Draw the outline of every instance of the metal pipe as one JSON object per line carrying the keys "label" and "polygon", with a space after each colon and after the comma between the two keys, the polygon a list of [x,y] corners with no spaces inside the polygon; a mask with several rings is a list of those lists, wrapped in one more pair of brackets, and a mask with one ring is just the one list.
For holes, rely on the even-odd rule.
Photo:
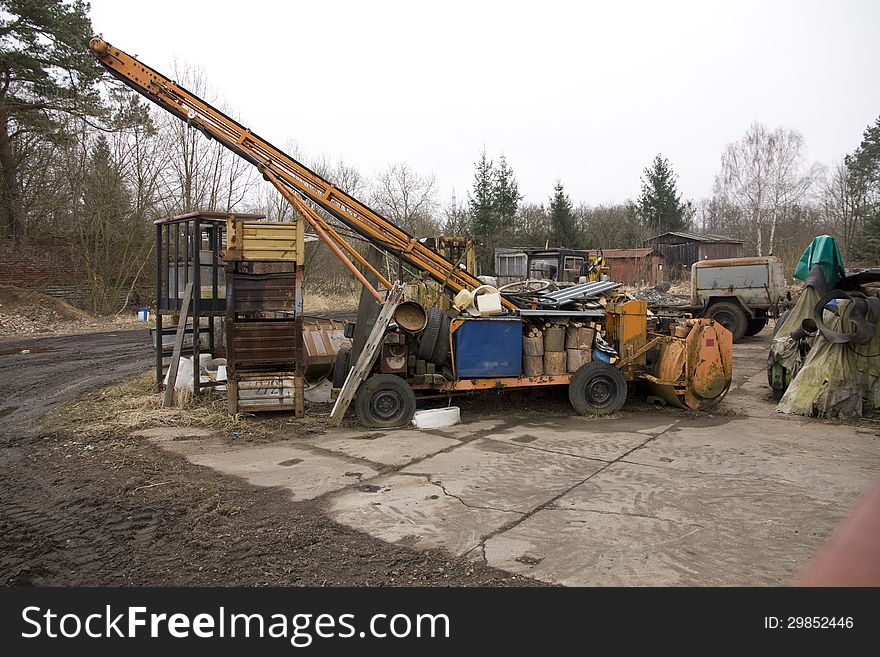
{"label": "metal pipe", "polygon": [[156,371],[156,385],[157,391],[162,381],[162,366],[163,350],[162,327],[162,318],[161,314],[162,308],[162,259],[167,255],[162,253],[162,224],[156,224],[156,271],[155,275],[156,293],[156,328],[154,333],[156,341],[155,367]]}
{"label": "metal pipe", "polygon": [[[388,289],[392,287],[391,283],[343,238],[307,204],[298,196],[293,193],[292,198],[285,197],[304,217],[313,228],[319,227],[347,251],[364,267],[374,274],[380,283]],[[273,174],[268,173],[268,179],[284,194],[289,192]]]}
{"label": "metal pipe", "polygon": [[[375,275],[380,283],[388,289],[393,285],[377,270],[355,249],[327,223],[323,221],[323,226],[326,232],[340,245],[347,251],[365,268]],[[319,216],[315,212],[315,217]],[[310,210],[307,205],[303,204]]]}
{"label": "metal pipe", "polygon": [[304,201],[290,191],[270,172],[266,171],[265,176],[294,208],[307,220],[321,239],[352,273],[355,277],[376,299],[381,305],[385,300],[333,241],[317,221],[310,220],[309,214],[311,210]]}
{"label": "metal pipe", "polygon": [[376,299],[380,304],[384,303],[384,299],[380,293],[371,285],[360,271],[354,265],[324,231],[322,227],[316,223],[311,225],[318,235],[351,272],[357,279]]}

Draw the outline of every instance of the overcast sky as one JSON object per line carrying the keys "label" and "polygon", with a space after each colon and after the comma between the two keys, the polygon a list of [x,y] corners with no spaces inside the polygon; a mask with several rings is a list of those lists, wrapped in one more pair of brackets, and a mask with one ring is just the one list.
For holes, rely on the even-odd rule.
{"label": "overcast sky", "polygon": [[345,160],[369,176],[393,162],[407,161],[416,171],[436,174],[441,203],[454,191],[463,199],[472,181],[474,161],[484,146],[491,157],[505,153],[529,202],[545,203],[559,177],[574,201],[595,204],[621,201],[638,195],[640,172],[659,151],[670,159],[685,197],[698,200],[709,195],[724,144],[739,138],[753,121],[796,129],[805,135],[809,160],[831,164],[859,144],[863,130],[880,115],[880,0],[725,2],[578,2],[386,1],[149,1],[91,0],[93,28],[113,44],[169,76],[173,62],[202,68],[212,90],[245,125],[280,147],[294,141],[305,154]]}

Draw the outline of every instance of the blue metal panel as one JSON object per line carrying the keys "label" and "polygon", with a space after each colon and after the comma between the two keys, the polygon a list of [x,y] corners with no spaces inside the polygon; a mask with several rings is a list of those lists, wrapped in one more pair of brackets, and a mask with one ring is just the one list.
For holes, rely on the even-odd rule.
{"label": "blue metal panel", "polygon": [[506,318],[472,318],[464,319],[462,324],[453,334],[453,340],[456,374],[458,378],[514,377],[522,375],[522,320],[518,318]]}

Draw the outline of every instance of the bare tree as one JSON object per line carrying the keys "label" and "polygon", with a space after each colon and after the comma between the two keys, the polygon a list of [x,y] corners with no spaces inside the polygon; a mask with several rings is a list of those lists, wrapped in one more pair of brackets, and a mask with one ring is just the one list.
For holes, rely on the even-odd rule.
{"label": "bare tree", "polygon": [[[638,207],[633,202],[618,204],[591,207],[581,203],[576,209],[575,216],[588,248],[629,248],[642,246],[644,240],[653,235],[651,224],[644,221]],[[685,204],[682,211],[689,211],[689,206]]]}
{"label": "bare tree", "polygon": [[770,133],[761,122],[752,124],[741,140],[728,145],[723,153],[721,170],[715,180],[715,194],[742,211],[754,232],[757,255],[764,255],[764,232],[769,230],[767,252],[773,254],[777,225],[791,209],[805,199],[822,171],[817,163],[804,169],[804,141],[801,133],[780,127]]}
{"label": "bare tree", "polygon": [[[199,210],[214,211],[226,211],[233,210],[240,206],[253,190],[258,177],[251,165],[231,152],[215,140],[208,140],[190,125],[167,113],[159,112],[156,118],[161,127],[160,133],[166,141],[167,153],[167,167],[163,173],[162,182],[164,189],[163,198],[165,202],[164,214],[168,215]],[[174,65],[174,77],[195,94],[210,101],[213,95],[206,87],[203,71],[196,69]]]}
{"label": "bare tree", "polygon": [[439,227],[434,215],[437,209],[436,196],[436,184],[434,175],[420,176],[405,163],[396,163],[378,174],[371,198],[373,206],[400,227],[415,235],[424,236],[438,231]]}
{"label": "bare tree", "polygon": [[449,201],[443,209],[443,213],[444,219],[442,228],[443,234],[451,236],[464,236],[469,234],[470,230],[470,216],[466,204],[459,200],[453,191],[452,195]]}
{"label": "bare tree", "polygon": [[834,164],[824,185],[822,196],[824,212],[827,219],[831,225],[834,233],[840,237],[843,250],[845,256],[850,254],[856,236],[859,232],[861,225],[861,218],[859,210],[864,202],[866,190],[861,181],[843,161]]}

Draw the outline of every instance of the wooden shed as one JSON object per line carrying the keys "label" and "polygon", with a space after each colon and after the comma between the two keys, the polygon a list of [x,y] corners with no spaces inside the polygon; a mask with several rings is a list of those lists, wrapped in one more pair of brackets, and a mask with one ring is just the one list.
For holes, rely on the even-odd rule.
{"label": "wooden shed", "polygon": [[669,278],[675,278],[674,274],[683,270],[689,270],[694,263],[702,260],[736,258],[744,256],[744,240],[724,236],[709,234],[698,234],[679,232],[668,232],[643,241],[643,246],[656,248],[665,258],[665,266],[668,272],[674,275]]}
{"label": "wooden shed", "polygon": [[[641,282],[655,284],[665,279],[665,259],[661,252],[652,246],[642,248],[616,249],[603,249],[602,252],[606,260],[609,278],[613,281],[629,285]],[[598,250],[589,250],[590,257],[598,255]]]}

